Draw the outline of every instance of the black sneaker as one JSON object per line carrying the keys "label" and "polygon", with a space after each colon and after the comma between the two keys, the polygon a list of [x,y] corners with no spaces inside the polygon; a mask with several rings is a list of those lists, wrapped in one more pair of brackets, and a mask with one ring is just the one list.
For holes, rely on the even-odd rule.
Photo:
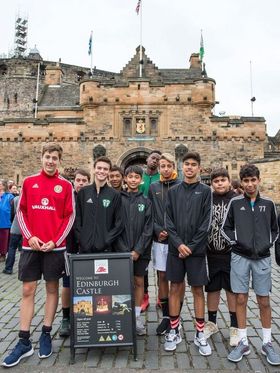
{"label": "black sneaker", "polygon": [[38,355],[40,359],[48,358],[52,353],[52,345],[50,333],[42,333],[39,340],[39,350]]}
{"label": "black sneaker", "polygon": [[11,275],[12,274],[12,270],[9,270],[5,269],[1,272],[8,275]]}
{"label": "black sneaker", "polygon": [[60,328],[59,331],[59,336],[62,337],[66,337],[70,336],[70,319],[68,318],[63,318],[61,322]]}
{"label": "black sneaker", "polygon": [[31,342],[27,343],[28,344],[23,343],[22,339],[21,338],[15,347],[10,354],[4,360],[2,364],[2,366],[7,367],[12,367],[16,365],[24,358],[33,355],[34,351]]}
{"label": "black sneaker", "polygon": [[164,316],[161,322],[158,326],[156,330],[156,334],[158,335],[162,335],[166,333],[167,329],[168,331],[170,327],[170,322],[169,317],[165,316]]}

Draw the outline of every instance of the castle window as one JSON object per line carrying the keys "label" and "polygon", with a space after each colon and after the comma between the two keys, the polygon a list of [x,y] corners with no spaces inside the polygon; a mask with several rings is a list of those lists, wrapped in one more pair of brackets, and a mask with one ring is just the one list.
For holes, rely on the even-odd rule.
{"label": "castle window", "polygon": [[153,136],[157,136],[158,132],[158,118],[150,118],[150,134]]}
{"label": "castle window", "polygon": [[123,135],[126,136],[131,136],[132,132],[132,120],[133,119],[125,117],[127,118],[123,118]]}

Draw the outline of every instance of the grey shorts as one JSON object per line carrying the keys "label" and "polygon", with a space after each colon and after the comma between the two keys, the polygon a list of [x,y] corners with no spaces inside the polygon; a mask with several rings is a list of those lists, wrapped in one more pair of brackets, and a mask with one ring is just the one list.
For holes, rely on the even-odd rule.
{"label": "grey shorts", "polygon": [[271,257],[267,257],[262,259],[256,260],[249,259],[233,253],[231,255],[231,267],[230,278],[232,291],[235,293],[249,293],[249,288],[250,278],[252,278],[252,287],[256,295],[263,296],[268,296],[270,291],[272,287],[271,272]]}

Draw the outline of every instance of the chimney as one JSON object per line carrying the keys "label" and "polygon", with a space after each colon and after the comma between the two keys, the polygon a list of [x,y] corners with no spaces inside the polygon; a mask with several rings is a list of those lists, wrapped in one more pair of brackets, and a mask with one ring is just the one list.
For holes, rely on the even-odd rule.
{"label": "chimney", "polygon": [[45,71],[45,84],[48,85],[61,85],[63,72],[59,63],[55,63],[57,64],[55,66],[51,65],[47,65]]}
{"label": "chimney", "polygon": [[192,53],[189,60],[190,64],[190,69],[194,68],[198,68],[201,69],[201,62],[199,58],[199,53]]}

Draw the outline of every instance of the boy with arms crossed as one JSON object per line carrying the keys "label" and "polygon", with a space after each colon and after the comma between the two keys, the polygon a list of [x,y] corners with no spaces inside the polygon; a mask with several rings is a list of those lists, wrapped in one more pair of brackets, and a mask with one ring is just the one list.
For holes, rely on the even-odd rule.
{"label": "boy with arms crossed", "polygon": [[207,293],[208,323],[206,323],[204,332],[206,339],[218,332],[217,319],[217,314],[220,298],[220,293],[223,288],[226,292],[227,302],[230,315],[230,345],[235,347],[238,343],[237,335],[236,302],[235,294],[232,293],[230,283],[230,274],[231,246],[221,234],[221,228],[228,204],[231,199],[237,195],[231,188],[230,178],[227,170],[223,168],[213,169],[211,176],[211,184],[213,191],[213,198],[212,221],[211,228],[208,237],[207,252],[207,256],[209,275],[209,282],[204,289]]}
{"label": "boy with arms crossed", "polygon": [[58,296],[59,280],[65,272],[65,262],[66,238],[74,221],[74,200],[71,183],[59,175],[57,169],[60,163],[62,155],[62,148],[57,144],[44,146],[42,152],[42,171],[38,174],[28,177],[24,180],[17,213],[19,223],[23,236],[23,242],[19,265],[19,278],[23,283],[22,299],[20,313],[20,322],[19,341],[9,356],[4,359],[3,366],[10,367],[17,365],[23,357],[31,356],[34,352],[30,339],[30,327],[34,311],[34,304],[37,282],[43,276],[46,282],[46,297],[44,323],[42,328],[42,332],[39,342],[39,358],[48,358],[52,353],[52,346],[50,334],[58,302]]}
{"label": "boy with arms crossed", "polygon": [[143,171],[141,167],[134,165],[136,166],[129,166],[125,171],[125,181],[127,185],[127,192],[123,191],[121,192],[122,204],[122,220],[126,222],[125,227],[118,239],[116,245],[116,251],[121,252],[131,252],[134,268],[134,277],[136,325],[136,333],[139,335],[146,335],[146,329],[144,326],[140,317],[141,305],[144,295],[144,277],[147,272],[150,259],[151,247],[151,242],[153,230],[153,218],[152,214],[151,201],[140,192],[137,190],[142,180]]}
{"label": "boy with arms crossed", "polygon": [[171,329],[166,338],[164,349],[168,351],[172,351],[176,349],[176,345],[182,341],[179,330],[180,296],[183,288],[186,274],[188,283],[191,286],[194,300],[194,308],[196,323],[196,333],[194,339],[195,346],[198,346],[200,354],[207,356],[212,353],[211,348],[204,335],[204,321],[205,303],[203,287],[208,283],[206,257],[206,247],[208,232],[210,228],[211,220],[212,196],[211,189],[206,185],[199,182],[198,179],[200,171],[200,155],[195,152],[189,152],[183,158],[183,165],[184,181],[169,190],[167,200],[167,231],[169,236],[168,245],[167,270],[166,273],[167,280],[171,281],[169,297],[169,312]]}
{"label": "boy with arms crossed", "polygon": [[150,185],[148,196],[152,203],[152,207],[154,214],[154,234],[152,248],[153,268],[158,271],[158,290],[160,305],[162,310],[163,318],[156,330],[157,335],[163,335],[170,326],[168,302],[169,288],[168,282],[166,278],[166,265],[168,250],[168,236],[166,224],[166,203],[168,190],[181,182],[181,181],[177,179],[177,174],[175,171],[175,158],[170,154],[164,153],[160,156],[159,163],[160,180],[155,182]]}
{"label": "boy with arms crossed", "polygon": [[96,159],[94,163],[94,175],[95,179],[93,184],[83,187],[78,193],[77,198],[76,211],[75,232],[79,246],[79,252],[83,254],[89,253],[108,252],[113,250],[113,244],[122,231],[123,227],[120,210],[121,204],[121,200],[120,193],[109,186],[107,182],[109,173],[111,168],[111,162],[109,158],[103,156]]}
{"label": "boy with arms crossed", "polygon": [[247,164],[242,167],[240,171],[240,180],[244,191],[244,195],[237,196],[230,201],[222,228],[222,233],[232,246],[231,263],[231,283],[232,291],[237,294],[236,309],[238,327],[239,345],[228,355],[228,359],[233,362],[239,362],[244,356],[250,353],[248,342],[246,324],[246,315],[249,287],[249,282],[252,275],[252,285],[256,295],[260,311],[260,315],[263,331],[263,341],[261,353],[265,355],[268,362],[272,365],[280,365],[280,356],[275,352],[271,343],[271,309],[269,295],[272,286],[271,275],[271,263],[270,250],[277,238],[278,234],[278,228],[276,211],[274,203],[269,199],[260,195],[259,191],[260,177],[259,169],[254,164]]}

